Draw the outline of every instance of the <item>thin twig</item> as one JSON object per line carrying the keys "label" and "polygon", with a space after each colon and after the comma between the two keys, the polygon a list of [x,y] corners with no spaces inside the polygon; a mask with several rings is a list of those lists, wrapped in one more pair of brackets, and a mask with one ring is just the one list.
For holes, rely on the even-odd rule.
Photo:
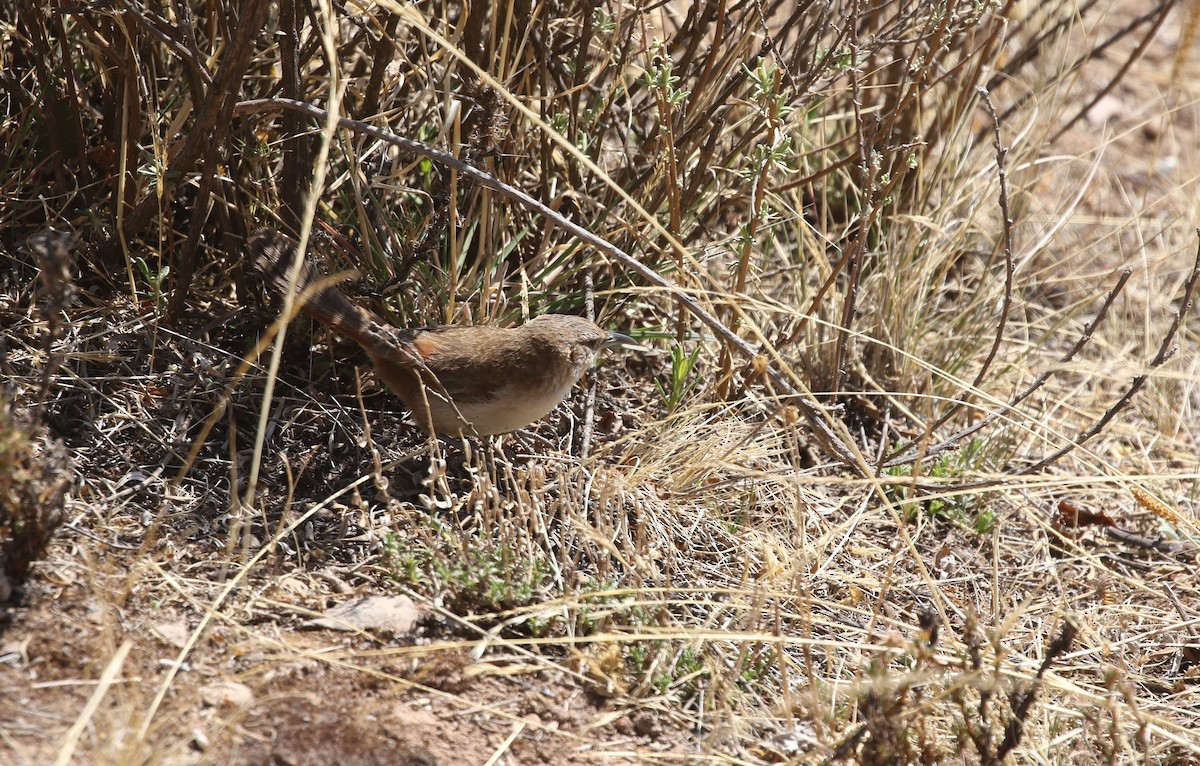
{"label": "thin twig", "polygon": [[[974,434],[1009,412],[1043,386],[1057,370],[1068,364],[1091,339],[1095,330],[1104,320],[1114,300],[1122,291],[1132,273],[1129,269],[1124,269],[1116,285],[1110,290],[1096,315],[1086,328],[1074,346],[1055,364],[1050,366],[1027,388],[1001,407],[994,410],[977,422],[953,434],[937,444],[925,450],[923,454],[927,457],[943,452],[954,447],[964,439]],[[908,458],[894,457],[883,465],[889,467],[909,462]],[[912,444],[899,452],[901,456],[916,444]]]}
{"label": "thin twig", "polygon": [[1015,266],[1013,260],[1012,231],[1013,221],[1011,217],[1007,188],[1007,160],[1008,148],[1001,143],[1000,125],[992,98],[981,86],[978,90],[993,125],[993,145],[995,149],[999,189],[998,202],[1002,216],[1002,250],[1005,266],[1004,297],[1000,308],[997,329],[989,352],[974,379],[960,399],[938,418],[929,431],[934,432],[948,421],[960,409],[970,403],[994,361],[1002,344],[1012,301]]}
{"label": "thin twig", "polygon": [[1135,48],[1133,52],[1126,57],[1117,73],[1085,104],[1048,139],[1051,144],[1086,116],[1089,111],[1115,88],[1124,78],[1135,62],[1139,60],[1162,26],[1175,3],[1166,1],[1157,9],[1158,15],[1152,26]]}
{"label": "thin twig", "polygon": [[[194,94],[200,94],[204,92],[203,88],[212,84],[213,78],[201,59],[202,55],[197,50],[189,16],[186,21],[172,22],[135,2],[127,1],[122,3],[124,12],[139,22],[142,29],[176,54],[184,64],[184,70]],[[185,3],[173,3],[173,10],[178,14],[181,10],[190,13]]]}
{"label": "thin twig", "polygon": [[[1150,373],[1142,373],[1134,378],[1125,394],[1105,412],[1097,422],[1066,445],[1035,462],[1014,472],[1006,474],[1005,479],[1037,472],[1059,460],[1100,433],[1108,423],[1124,410],[1149,379]],[[1158,351],[1147,366],[1152,373],[1176,352],[1175,337],[1182,322],[1192,307],[1195,288],[1200,277],[1200,227],[1197,231],[1198,242],[1197,251],[1192,270],[1185,283],[1182,303],[1169,329],[1162,339]],[[992,486],[1000,480],[987,481],[951,486],[921,486],[926,490],[939,492],[975,490]],[[1125,274],[1120,285],[1129,277]]]}
{"label": "thin twig", "polygon": [[[1012,221],[1007,190],[1007,159],[1008,149],[1001,142],[1000,123],[989,92],[981,86],[976,89],[981,97],[992,123],[993,131],[993,145],[995,150],[999,185],[999,205],[1002,216],[1002,249],[1005,265],[1005,285],[1003,302],[1000,309],[998,326],[988,355],[977,372],[975,378],[965,389],[963,396],[944,412],[925,432],[930,434],[934,433],[964,407],[971,402],[995,359],[1003,339],[1012,300],[1014,273],[1012,238]],[[897,456],[911,452],[916,443],[911,443],[896,450],[886,460],[886,465],[894,465]],[[938,446],[940,452],[948,448],[949,439]],[[1113,296],[1111,292],[1103,310],[1105,312]],[[993,419],[1000,414],[994,411],[989,417]],[[1095,322],[1085,335],[1089,338]],[[1005,410],[1010,409],[1016,401],[1006,406]],[[971,427],[978,431],[980,423]],[[924,452],[921,457],[926,457],[932,453]],[[1029,390],[1023,396],[1028,396],[1033,390]],[[1038,385],[1045,382],[1044,376]]]}
{"label": "thin twig", "polygon": [[[1128,405],[1149,379],[1149,373],[1142,373],[1135,377],[1126,393],[1091,427],[1070,443],[1033,464],[1018,471],[1014,476],[1036,472],[1058,460],[1100,433],[1107,424]],[[1185,284],[1184,300],[1160,346],[1158,351],[1148,366],[1151,371],[1155,370],[1171,357],[1178,350],[1174,343],[1178,329],[1192,305],[1194,289],[1200,276],[1200,243],[1198,243],[1197,254],[1192,271]],[[1197,230],[1198,238],[1200,240],[1200,230]]]}
{"label": "thin twig", "polygon": [[[233,34],[221,57],[221,62],[211,86],[197,105],[195,121],[174,150],[163,176],[169,178],[175,178],[192,171],[196,163],[213,140],[213,130],[228,130],[228,119],[222,129],[217,126],[227,114],[227,107],[235,99],[241,83],[255,50],[255,45],[272,4],[264,0],[253,0],[242,5],[240,16],[232,27]],[[159,196],[151,194],[142,199],[122,220],[120,237],[133,237],[168,203]]]}
{"label": "thin twig", "polygon": [[1041,685],[1045,673],[1050,665],[1069,650],[1078,633],[1078,629],[1070,618],[1065,618],[1060,631],[1047,650],[1045,656],[1032,682],[1022,691],[1014,691],[1009,696],[1011,712],[1011,717],[1005,728],[1005,736],[993,757],[988,759],[989,763],[1002,764],[1009,754],[1021,741],[1024,730],[1024,726]]}
{"label": "thin twig", "polygon": [[[1136,29],[1165,10],[1177,4],[1178,0],[1162,0],[1158,6],[1133,20],[1123,28],[1115,32],[1097,46],[1090,48],[1068,65],[1062,68],[1062,78],[1077,71],[1086,63],[1104,57],[1110,47],[1122,40]],[[1036,91],[1030,90],[1011,103],[1001,115],[1001,122],[1005,121],[1027,104]],[[989,88],[995,88],[1018,68],[1011,68],[1011,67],[996,75],[988,84]],[[1086,12],[1087,8],[1081,8],[1081,13]]]}
{"label": "thin twig", "polygon": [[[860,190],[863,198],[855,237],[842,260],[850,267],[845,276],[846,281],[841,320],[836,330],[837,336],[831,373],[830,390],[836,397],[840,391],[844,364],[857,304],[868,233],[877,213],[876,180],[876,168],[870,156],[874,148],[874,139],[878,134],[880,118],[877,113],[875,129],[868,140],[862,108],[862,85],[859,75],[861,49],[858,34],[858,26],[861,22],[859,2],[852,2],[847,24],[851,62],[848,72],[851,87],[858,162],[861,171]],[[840,272],[841,268],[829,275],[831,280]]]}
{"label": "thin twig", "polygon": [[[347,118],[338,118],[339,127],[371,136],[379,140],[419,154],[467,176],[481,185],[520,203],[538,213],[615,260],[651,284],[662,289],[713,332],[718,338],[735,349],[749,362],[759,354],[749,344],[696,302],[687,292],[615,245],[583,228],[522,191],[455,157],[419,141],[398,135],[389,130]],[[778,370],[768,369],[767,373],[784,395],[796,397],[798,407],[822,441],[823,446],[856,471],[866,474],[866,463],[851,445],[836,435],[822,411],[808,399]],[[304,114],[319,120],[327,117],[327,111],[309,104],[288,99],[277,98],[244,101],[236,105],[235,114],[287,110]]]}
{"label": "thin twig", "polygon": [[[589,455],[594,423],[594,412],[597,390],[597,383],[594,375],[591,375],[591,383],[588,387],[580,432],[581,443],[579,452],[581,459],[587,460]],[[584,297],[586,318],[594,322],[596,318],[595,313],[594,287],[592,274],[590,270],[584,273]]]}

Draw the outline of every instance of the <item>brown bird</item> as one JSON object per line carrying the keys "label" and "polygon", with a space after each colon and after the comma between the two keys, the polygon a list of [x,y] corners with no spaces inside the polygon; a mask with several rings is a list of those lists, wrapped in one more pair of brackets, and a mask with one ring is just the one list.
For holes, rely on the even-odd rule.
{"label": "brown bird", "polygon": [[[364,348],[380,378],[399,396],[424,430],[451,436],[500,434],[522,428],[544,417],[566,398],[579,378],[594,365],[600,350],[617,345],[636,345],[628,336],[606,331],[583,317],[547,313],[515,328],[452,325],[430,328],[400,329],[355,303],[333,286],[311,288],[315,272],[306,258],[301,267],[297,286],[305,313]],[[247,242],[251,262],[277,292],[286,292],[295,245],[277,232],[260,228]]]}

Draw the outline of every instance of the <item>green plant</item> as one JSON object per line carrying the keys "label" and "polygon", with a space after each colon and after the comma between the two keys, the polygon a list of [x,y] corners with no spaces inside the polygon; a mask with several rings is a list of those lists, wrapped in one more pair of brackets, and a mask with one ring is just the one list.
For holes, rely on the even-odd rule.
{"label": "green plant", "polygon": [[697,346],[690,352],[685,351],[682,345],[677,344],[671,347],[671,363],[670,376],[666,383],[656,380],[656,386],[665,408],[665,415],[669,416],[675,413],[689,394],[699,384],[699,379],[692,375],[702,347]]}
{"label": "green plant", "polygon": [[492,612],[508,610],[529,604],[545,585],[546,576],[543,564],[539,560],[519,557],[502,543],[475,538],[472,534],[462,538],[447,525],[436,523],[432,537],[423,535],[406,542],[393,532],[385,536],[381,547],[380,556],[392,579],[409,587],[434,590],[453,608],[468,612]]}
{"label": "green plant", "polygon": [[163,289],[171,271],[170,264],[162,264],[156,271],[145,258],[139,256],[134,258],[133,262],[143,280],[150,287],[150,298],[153,302],[156,314],[161,313],[164,294]]}
{"label": "green plant", "polygon": [[[886,489],[889,499],[899,504],[903,517],[910,522],[921,513],[932,519],[942,519],[971,530],[980,535],[991,534],[998,519],[995,509],[988,503],[986,494],[970,493],[941,496],[934,493],[916,500],[909,499],[908,489],[912,484],[902,483],[888,483]],[[921,476],[949,483],[974,475],[987,460],[987,445],[983,440],[972,439],[959,451],[945,454],[922,466]],[[913,464],[907,464],[886,469],[882,473],[890,477],[913,477]]]}

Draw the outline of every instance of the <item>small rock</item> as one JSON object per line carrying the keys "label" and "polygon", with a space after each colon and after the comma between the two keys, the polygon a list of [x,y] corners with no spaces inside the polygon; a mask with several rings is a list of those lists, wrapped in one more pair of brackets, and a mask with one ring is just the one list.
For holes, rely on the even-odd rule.
{"label": "small rock", "polygon": [[325,616],[311,622],[310,626],[346,631],[369,630],[398,635],[410,632],[420,616],[419,612],[411,599],[405,596],[381,596],[375,595],[362,598],[340,604],[325,612]]}
{"label": "small rock", "polygon": [[210,745],[210,741],[206,734],[199,729],[194,729],[192,733],[191,745],[193,749],[202,752],[206,751]]}
{"label": "small rock", "polygon": [[253,691],[247,686],[235,681],[221,681],[201,688],[200,695],[205,704],[211,707],[230,707],[239,708],[248,705],[253,699]]}
{"label": "small rock", "polygon": [[1123,116],[1126,110],[1122,100],[1111,94],[1107,94],[1099,99],[1088,111],[1085,116],[1085,120],[1091,125],[1102,125]]}
{"label": "small rock", "polygon": [[292,576],[286,576],[276,581],[276,586],[282,591],[294,595],[304,597],[308,597],[312,595],[312,589],[307,583],[296,577]]}
{"label": "small rock", "polygon": [[179,620],[172,622],[159,623],[151,628],[152,632],[161,639],[176,648],[182,649],[186,644],[190,635],[191,630],[185,621]]}
{"label": "small rock", "polygon": [[1171,175],[1179,168],[1179,158],[1173,155],[1168,155],[1161,158],[1154,166],[1154,173],[1160,176]]}

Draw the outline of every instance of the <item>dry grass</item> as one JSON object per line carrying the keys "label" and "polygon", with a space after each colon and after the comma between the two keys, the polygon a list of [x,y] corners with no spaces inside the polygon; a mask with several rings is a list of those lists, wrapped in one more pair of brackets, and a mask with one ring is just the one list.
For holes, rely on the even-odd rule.
{"label": "dry grass", "polygon": [[[5,172],[0,174],[0,229],[12,266],[3,277],[5,395],[63,442],[82,479],[68,504],[69,527],[7,617],[2,685],[16,691],[0,704],[0,749],[15,763],[316,763],[335,747],[341,762],[507,762],[1188,763],[1200,759],[1194,437],[1197,371],[1187,314],[1194,275],[1196,66],[1169,43],[1196,25],[1147,2],[1119,17],[1094,4],[837,3],[479,5],[282,3],[47,9],[9,1],[0,34]],[[603,363],[596,384],[527,435],[500,443],[426,444],[333,339],[265,317],[238,245],[262,223],[312,235],[331,269],[356,268],[361,296],[401,324],[509,322],[548,311],[593,312],[654,350]],[[410,594],[426,615],[412,636],[380,637],[297,630],[332,603],[367,591]],[[0,486],[28,482],[32,439],[4,425]],[[70,252],[39,264],[25,243],[50,227],[75,233]],[[1153,78],[1154,66],[1177,73],[1158,101],[1133,98],[1129,78]],[[247,705],[212,702],[214,679],[238,680],[255,694]],[[1108,94],[1126,110],[1101,131],[1088,108]]]}

